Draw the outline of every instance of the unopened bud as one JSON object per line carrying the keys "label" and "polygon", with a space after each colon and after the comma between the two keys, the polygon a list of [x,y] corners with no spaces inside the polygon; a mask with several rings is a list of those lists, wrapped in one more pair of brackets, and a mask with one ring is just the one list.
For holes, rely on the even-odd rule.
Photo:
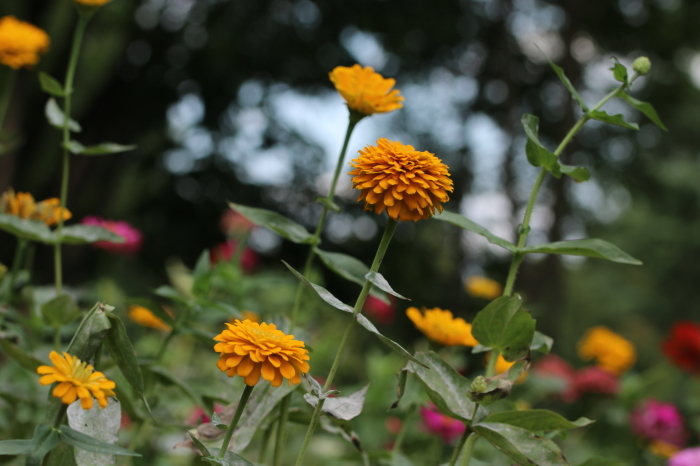
{"label": "unopened bud", "polygon": [[472,382],[470,386],[470,390],[475,393],[483,393],[485,392],[487,388],[487,384],[485,378],[482,376],[477,376]]}
{"label": "unopened bud", "polygon": [[650,71],[651,67],[651,62],[648,58],[644,56],[640,56],[634,60],[632,67],[637,74],[641,76],[646,75]]}

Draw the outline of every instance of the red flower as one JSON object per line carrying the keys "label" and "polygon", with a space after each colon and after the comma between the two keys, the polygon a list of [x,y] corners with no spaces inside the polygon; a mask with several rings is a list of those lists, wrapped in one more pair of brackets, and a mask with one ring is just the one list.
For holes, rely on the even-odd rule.
{"label": "red flower", "polygon": [[[238,244],[236,240],[231,239],[215,246],[210,252],[210,260],[212,265],[214,265],[218,262],[222,261],[227,262],[232,259],[236,251]],[[242,268],[244,272],[249,273],[253,272],[256,268],[259,261],[259,257],[257,253],[246,246],[240,258]]]}
{"label": "red flower", "polygon": [[373,296],[368,296],[363,307],[363,312],[381,325],[389,325],[394,321],[395,313],[394,301],[390,298],[392,304],[387,304],[381,300]]}
{"label": "red flower", "polygon": [[696,323],[688,321],[680,321],[673,326],[668,337],[662,344],[662,350],[671,361],[684,370],[696,374],[700,375],[700,326]]}

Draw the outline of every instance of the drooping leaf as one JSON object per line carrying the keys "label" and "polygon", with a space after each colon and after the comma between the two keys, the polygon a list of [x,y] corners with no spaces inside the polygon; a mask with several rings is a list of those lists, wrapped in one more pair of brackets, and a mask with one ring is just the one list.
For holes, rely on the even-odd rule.
{"label": "drooping leaf", "polygon": [[68,426],[62,425],[59,430],[59,434],[60,440],[79,449],[102,454],[140,457],[142,455],[109,443],[104,442],[72,429]]}
{"label": "drooping leaf", "polygon": [[0,441],[0,455],[19,455],[27,453],[31,447],[32,441],[31,439],[17,439],[15,440],[6,440]]}
{"label": "drooping leaf", "polygon": [[491,243],[501,247],[511,252],[516,252],[517,248],[516,245],[500,237],[495,235],[482,226],[457,213],[450,212],[445,210],[439,214],[433,216],[432,218],[450,223],[466,230],[471,231],[484,237]]}
{"label": "drooping leaf", "polygon": [[54,237],[53,232],[42,222],[38,220],[34,220],[22,219],[14,215],[4,214],[0,213],[0,229],[4,230],[16,236],[33,241],[52,244]]}
{"label": "drooping leaf", "polygon": [[653,106],[647,102],[641,101],[632,97],[628,94],[622,91],[617,94],[617,97],[621,98],[641,112],[645,115],[655,124],[661,129],[665,131],[669,131],[666,127],[662,122]]}
{"label": "drooping leaf", "polygon": [[27,455],[26,466],[37,466],[41,465],[43,458],[54,448],[60,443],[59,434],[57,430],[46,424],[41,424],[36,427]]}
{"label": "drooping leaf", "polygon": [[623,83],[629,88],[629,84],[628,73],[626,67],[619,62],[617,58],[611,56],[611,59],[614,63],[612,68],[609,69],[613,72],[613,76],[616,81]]}
{"label": "drooping leaf", "polygon": [[206,446],[196,437],[188,430],[187,432],[190,437],[194,443],[198,448],[204,457],[205,456],[211,456],[211,454]]}
{"label": "drooping leaf", "polygon": [[301,244],[310,244],[314,242],[314,236],[307,231],[303,226],[277,213],[264,209],[248,207],[232,203],[229,203],[230,208],[241,214],[256,225],[267,227],[283,237],[293,242]]}
{"label": "drooping leaf", "polygon": [[212,415],[211,419],[211,423],[220,430],[227,430],[229,426],[226,424],[222,423],[217,413],[215,411]]}
{"label": "drooping leaf", "polygon": [[56,297],[43,304],[40,311],[45,322],[52,327],[57,328],[70,323],[81,316],[77,305],[70,296],[65,294]]}
{"label": "drooping leaf", "polygon": [[[369,384],[367,384],[359,390],[348,396],[344,397],[326,398],[322,408],[322,412],[340,420],[350,420],[360,415],[363,408]],[[320,398],[312,394],[308,393],[303,396],[309,404],[315,408]]]}
{"label": "drooping leaf", "polygon": [[358,434],[354,432],[349,422],[325,417],[320,418],[320,425],[323,430],[329,433],[339,436],[351,444],[360,454],[362,458],[363,466],[370,466],[369,456],[362,446],[360,438]]}
{"label": "drooping leaf", "polygon": [[125,241],[124,237],[102,227],[94,225],[87,225],[77,224],[64,227],[62,234],[62,243],[69,244],[81,244],[92,243],[100,241],[106,241],[116,243],[122,243]]}
{"label": "drooping leaf", "polygon": [[642,262],[634,258],[618,248],[618,247],[606,241],[598,239],[581,239],[579,240],[571,240],[545,244],[524,247],[520,251],[524,253],[541,253],[558,254],[591,257],[605,259],[618,263],[634,265],[641,265]]}
{"label": "drooping leaf", "polygon": [[522,309],[522,300],[517,296],[503,296],[496,299],[478,313],[472,324],[472,335],[478,340],[481,345],[490,347],[500,352],[507,361],[513,361],[527,354],[535,333],[535,322],[530,313]]}
{"label": "drooping leaf", "polygon": [[[56,128],[63,129],[65,122],[65,114],[58,105],[54,98],[49,98],[45,107],[45,115],[49,123]],[[72,119],[68,119],[68,127],[71,132],[80,132],[81,128],[78,122],[77,122]]]}
{"label": "drooping leaf", "polygon": [[359,324],[367,330],[374,334],[387,346],[400,356],[410,361],[420,364],[423,364],[415,358],[399,344],[380,333],[376,327],[362,314],[357,314],[356,319]]}
{"label": "drooping leaf", "polygon": [[106,308],[103,303],[97,303],[86,315],[81,322],[66,350],[70,354],[77,357],[83,361],[90,361],[98,347],[102,342],[105,335],[111,326],[111,324],[105,313]]}
{"label": "drooping leaf", "polygon": [[4,338],[0,338],[0,348],[9,356],[26,369],[36,374],[37,367],[46,364],[30,354],[27,353],[18,346]]}
{"label": "drooping leaf", "polygon": [[519,464],[524,465],[551,466],[565,466],[569,465],[558,446],[550,440],[536,435],[525,429],[501,423],[487,422],[480,422],[472,426],[473,430],[500,451]]}
{"label": "drooping leaf", "polygon": [[[314,248],[316,253],[324,264],[332,271],[344,278],[357,284],[363,286],[365,282],[365,276],[369,272],[369,268],[360,260],[348,255],[340,253],[324,251],[318,248]],[[390,301],[386,294],[375,286],[370,289],[370,294],[389,305]]]}
{"label": "drooping leaf", "polygon": [[596,120],[630,129],[637,130],[640,128],[636,123],[630,123],[624,120],[624,116],[621,114],[611,115],[606,112],[601,110],[598,110],[587,113],[590,117]]}
{"label": "drooping leaf", "polygon": [[41,89],[45,92],[56,97],[65,97],[66,94],[60,82],[48,74],[42,71],[38,72],[38,76],[40,83]]}
{"label": "drooping leaf", "polygon": [[576,181],[581,182],[590,180],[590,173],[588,169],[584,167],[574,166],[569,165],[565,164],[558,160],[557,162],[561,173],[571,177]]}
{"label": "drooping leaf", "polygon": [[138,146],[132,145],[123,145],[110,142],[106,142],[91,146],[85,146],[81,143],[75,140],[71,140],[63,146],[72,153],[78,155],[96,156],[101,155],[105,155],[124,152],[134,150]]}
{"label": "drooping leaf", "polygon": [[[471,421],[476,405],[465,396],[470,387],[470,381],[461,375],[438,355],[432,351],[425,353],[416,353],[414,357],[420,361],[420,366],[409,362],[405,368],[419,379],[430,399],[443,414],[464,422]],[[486,412],[483,408],[479,408],[482,414]]]}
{"label": "drooping leaf", "polygon": [[502,423],[522,428],[534,432],[540,432],[558,430],[567,430],[585,426],[595,422],[585,418],[581,418],[573,422],[569,421],[560,415],[551,411],[540,409],[505,411],[489,415],[483,422],[492,423]]}
{"label": "drooping leaf", "polygon": [[550,336],[545,335],[538,331],[535,332],[533,339],[530,345],[530,350],[539,352],[545,354],[549,354],[553,345],[553,340]]}
{"label": "drooping leaf", "polygon": [[402,299],[411,301],[410,299],[403,296],[398,293],[392,289],[388,282],[380,273],[376,272],[370,272],[364,277],[369,281],[383,291],[396,297]]}
{"label": "drooping leaf", "polygon": [[539,117],[529,114],[524,114],[521,119],[522,125],[527,137],[526,149],[526,153],[528,160],[533,166],[545,168],[555,176],[560,177],[559,167],[557,161],[557,156],[543,146],[539,140],[538,134],[539,128]]}
{"label": "drooping leaf", "polygon": [[346,312],[353,313],[353,308],[343,303],[323,287],[312,283],[301,274],[288,264],[286,262],[282,261],[287,268],[303,283],[317,294],[323,301],[340,310]]}
{"label": "drooping leaf", "polygon": [[404,370],[400,370],[396,375],[398,380],[396,392],[397,400],[391,405],[389,409],[393,409],[397,408],[405,392],[407,380],[408,371]]}
{"label": "drooping leaf", "polygon": [[583,98],[579,94],[573,85],[565,74],[562,68],[553,63],[546,53],[540,49],[547,59],[550,65],[557,75],[574,100],[577,102],[584,112],[588,112],[588,108]]}

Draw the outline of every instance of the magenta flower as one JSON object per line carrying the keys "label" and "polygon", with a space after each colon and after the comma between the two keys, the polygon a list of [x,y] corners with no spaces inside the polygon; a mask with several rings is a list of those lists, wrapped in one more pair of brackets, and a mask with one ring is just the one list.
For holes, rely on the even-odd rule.
{"label": "magenta flower", "polygon": [[451,418],[439,412],[435,406],[430,404],[428,408],[421,408],[420,413],[425,427],[428,432],[440,436],[445,444],[452,444],[465,432],[465,427],[463,423],[457,420]]}
{"label": "magenta flower", "polygon": [[[229,261],[234,257],[239,243],[235,239],[230,239],[215,246],[210,252],[210,261],[213,266],[220,261],[227,262]],[[242,270],[247,273],[251,273],[256,269],[259,262],[259,256],[255,251],[247,247],[246,246],[241,255],[240,261]]]}
{"label": "magenta flower", "polygon": [[142,233],[125,221],[118,221],[108,220],[95,216],[87,216],[81,222],[81,224],[98,226],[108,230],[124,238],[124,242],[120,243],[105,241],[101,241],[93,243],[94,247],[100,248],[112,253],[129,255],[134,254],[140,250],[142,243]]}
{"label": "magenta flower", "polygon": [[562,398],[567,402],[572,402],[587,394],[615,395],[619,392],[620,383],[617,376],[597,366],[589,366],[577,371],[570,380],[569,386],[562,394]]}
{"label": "magenta flower", "polygon": [[387,304],[381,300],[373,296],[368,296],[363,307],[363,312],[382,325],[389,325],[394,321],[395,315],[395,307],[392,299],[391,304]]}
{"label": "magenta flower", "polygon": [[673,455],[669,460],[667,464],[669,466],[695,466],[700,465],[700,447],[691,448],[685,449]]}
{"label": "magenta flower", "polygon": [[685,445],[688,437],[688,433],[684,426],[684,421],[681,414],[678,410],[675,405],[668,403],[663,403],[653,399],[648,399],[634,409],[630,416],[630,422],[633,432],[637,435],[647,440],[657,440],[681,447]]}

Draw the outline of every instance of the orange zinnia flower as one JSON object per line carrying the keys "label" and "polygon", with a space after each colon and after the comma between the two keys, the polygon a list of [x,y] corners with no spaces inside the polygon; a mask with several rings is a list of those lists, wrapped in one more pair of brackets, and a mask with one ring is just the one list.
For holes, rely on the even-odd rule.
{"label": "orange zinnia flower", "polygon": [[39,55],[45,53],[48,49],[50,42],[49,37],[45,31],[29,23],[17,19],[13,16],[0,17],[0,63],[8,66],[14,69],[24,68],[29,68],[37,64],[39,60]]}
{"label": "orange zinnia flower", "polygon": [[454,317],[451,311],[438,308],[430,309],[423,309],[423,312],[414,307],[410,307],[406,310],[406,314],[414,324],[427,338],[445,346],[455,346],[459,345],[473,347],[478,344],[477,340],[473,337],[471,332],[472,326],[463,319]]}
{"label": "orange zinnia flower", "polygon": [[402,108],[403,97],[399,95],[399,90],[393,89],[396,80],[389,78],[385,78],[380,74],[375,72],[372,67],[362,67],[357,64],[351,67],[336,67],[329,75],[330,80],[334,83],[335,88],[345,100],[350,110],[363,115],[370,115],[376,113],[384,113]]}
{"label": "orange zinnia flower", "polygon": [[50,198],[37,203],[30,193],[16,192],[11,188],[0,196],[0,213],[12,215],[19,217],[23,219],[38,220],[44,222],[48,227],[58,223],[62,212],[63,220],[69,220],[72,215],[68,209],[61,210],[59,198]]}

